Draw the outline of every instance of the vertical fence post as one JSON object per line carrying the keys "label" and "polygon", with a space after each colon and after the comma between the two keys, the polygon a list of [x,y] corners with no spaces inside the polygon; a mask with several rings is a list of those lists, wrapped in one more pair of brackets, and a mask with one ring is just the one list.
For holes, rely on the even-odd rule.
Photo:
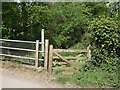
{"label": "vertical fence post", "polygon": [[45,41],[45,51],[44,55],[45,53],[44,62],[44,67],[47,71],[48,67],[48,52],[49,48],[48,50],[49,46],[48,48],[49,44],[49,40],[47,38]]}
{"label": "vertical fence post", "polygon": [[91,58],[91,53],[90,46],[92,45],[88,44],[90,45],[87,47],[87,57],[89,61]]}
{"label": "vertical fence post", "polygon": [[50,45],[49,50],[49,58],[48,71],[51,72],[52,72],[52,66],[53,60],[52,62],[53,56],[53,45]]}
{"label": "vertical fence post", "polygon": [[41,42],[43,43],[42,46],[42,52],[43,50],[42,55],[43,58],[44,54],[44,29],[42,29],[41,32]]}
{"label": "vertical fence post", "polygon": [[38,68],[38,64],[39,54],[39,40],[36,40],[36,47],[35,60],[35,67]]}

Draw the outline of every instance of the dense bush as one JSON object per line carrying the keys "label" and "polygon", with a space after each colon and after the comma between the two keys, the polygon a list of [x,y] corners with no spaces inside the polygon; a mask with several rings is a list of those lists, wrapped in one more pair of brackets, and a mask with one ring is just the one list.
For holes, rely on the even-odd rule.
{"label": "dense bush", "polygon": [[117,58],[119,57],[119,53],[118,51],[120,48],[120,33],[119,35],[120,31],[118,29],[118,22],[112,19],[113,18],[105,17],[104,16],[102,17],[96,18],[92,21],[90,23],[89,27],[88,27],[90,35],[89,34],[90,38],[90,41],[92,45],[92,56],[93,56],[92,58],[95,65],[99,66],[103,63],[107,63],[113,61],[108,59],[111,58],[109,59],[113,58]]}
{"label": "dense bush", "polygon": [[112,19],[108,17],[99,17],[90,22],[88,29],[89,29],[89,40],[92,45],[91,50],[92,48],[92,60],[83,65],[83,66],[80,71],[80,72],[75,73],[73,76],[74,80],[78,85],[87,86],[87,87],[90,86],[97,87],[95,86],[102,87],[120,87],[120,79],[119,81],[120,75],[120,70],[119,72],[120,65],[119,67],[120,61],[120,57],[119,53],[120,49],[120,32],[118,28],[118,22],[113,19]]}

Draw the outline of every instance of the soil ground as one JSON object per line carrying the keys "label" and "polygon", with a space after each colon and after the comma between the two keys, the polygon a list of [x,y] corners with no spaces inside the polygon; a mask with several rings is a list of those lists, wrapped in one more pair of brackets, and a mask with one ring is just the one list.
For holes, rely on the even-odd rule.
{"label": "soil ground", "polygon": [[0,61],[0,65],[2,62],[2,68],[0,70],[0,77],[2,77],[2,83],[1,81],[0,85],[2,85],[2,88],[71,88],[75,87],[71,85],[61,85],[54,82],[55,77],[53,76],[55,75],[50,74],[41,68],[40,68],[37,70],[33,68],[26,67],[26,66],[13,63],[9,62]]}

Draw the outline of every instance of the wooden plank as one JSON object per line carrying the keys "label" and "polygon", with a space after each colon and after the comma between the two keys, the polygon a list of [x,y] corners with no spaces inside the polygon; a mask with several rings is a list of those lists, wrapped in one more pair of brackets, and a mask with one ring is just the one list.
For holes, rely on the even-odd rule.
{"label": "wooden plank", "polygon": [[[65,62],[55,62],[54,60],[53,64],[61,64],[59,65],[63,64],[61,65],[67,65],[67,63]],[[82,64],[82,62],[77,62],[71,61],[74,66],[77,66],[78,64]]]}
{"label": "wooden plank", "polygon": [[[0,41],[3,41],[1,42],[0,43],[4,43],[4,41],[13,42],[17,42],[26,43],[30,43],[35,44],[37,42],[31,41],[26,41],[20,40],[16,40],[4,39],[0,39]],[[44,42],[39,42],[39,44],[44,44]]]}
{"label": "wooden plank", "polygon": [[48,67],[48,52],[49,40],[46,39],[45,42],[45,49],[44,62],[44,67],[47,71]]}
{"label": "wooden plank", "polygon": [[39,54],[39,40],[36,40],[36,48],[35,61],[35,67],[38,68],[38,64]]}
{"label": "wooden plank", "polygon": [[77,69],[74,64],[74,63],[67,60],[63,57],[57,53],[55,51],[54,54],[55,54],[64,61],[68,64],[72,66],[73,66],[73,67],[76,71]]}
{"label": "wooden plank", "polygon": [[44,61],[44,59],[37,59],[40,61]]}
{"label": "wooden plank", "polygon": [[4,39],[0,39],[0,41],[6,41],[13,42],[17,42],[30,43],[34,43],[35,44],[37,42],[29,41],[17,40]]}
{"label": "wooden plank", "polygon": [[[35,60],[35,58],[26,57],[13,55],[4,54],[0,54],[0,56],[13,57],[17,58],[28,59]],[[40,61],[44,61],[44,59],[37,59]]]}
{"label": "wooden plank", "polygon": [[64,67],[54,67],[53,70],[67,70],[74,71],[77,70],[71,67],[69,68]]}
{"label": "wooden plank", "polygon": [[74,57],[80,57],[84,55],[82,54],[80,54]]}
{"label": "wooden plank", "polygon": [[44,45],[44,42],[39,42],[39,44]]}
{"label": "wooden plank", "polygon": [[19,58],[26,59],[30,59],[35,60],[35,58],[25,57],[13,55],[4,54],[0,54],[0,56],[4,56],[11,57]]}
{"label": "wooden plank", "polygon": [[28,49],[18,48],[8,47],[0,46],[0,48],[5,49],[17,50],[26,51],[36,52],[36,50]]}
{"label": "wooden plank", "polygon": [[[43,43],[42,46],[42,51],[44,52],[44,29],[42,29],[41,32],[41,42]],[[44,58],[44,54],[43,52],[42,55]]]}
{"label": "wooden plank", "polygon": [[53,64],[60,64],[67,65],[67,63],[65,62],[53,62]]}
{"label": "wooden plank", "polygon": [[45,53],[43,51],[39,51],[41,53]]}
{"label": "wooden plank", "polygon": [[89,61],[91,58],[91,50],[90,49],[91,45],[89,43],[89,46],[87,48],[87,57]]}
{"label": "wooden plank", "polygon": [[49,50],[49,61],[48,66],[48,70],[51,74],[52,71],[52,69],[53,59],[52,61],[53,57],[53,45],[50,45]]}
{"label": "wooden plank", "polygon": [[[86,57],[74,57],[70,56],[66,57],[62,56],[63,57],[66,59],[86,59]],[[55,58],[58,59],[60,58],[57,56],[52,57],[55,59]]]}
{"label": "wooden plank", "polygon": [[53,53],[54,52],[87,52],[87,50],[74,50],[62,49],[54,49]]}
{"label": "wooden plank", "polygon": [[70,62],[59,54],[55,52],[53,53],[56,55],[68,64],[71,65]]}

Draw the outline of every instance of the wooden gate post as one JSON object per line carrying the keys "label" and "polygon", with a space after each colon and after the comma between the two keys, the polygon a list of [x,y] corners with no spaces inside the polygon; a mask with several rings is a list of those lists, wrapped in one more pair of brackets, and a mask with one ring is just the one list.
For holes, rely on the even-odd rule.
{"label": "wooden gate post", "polygon": [[38,68],[38,64],[39,54],[39,40],[36,40],[36,47],[35,60],[35,67]]}
{"label": "wooden gate post", "polygon": [[45,41],[45,51],[44,55],[45,53],[44,60],[44,69],[46,69],[47,71],[48,67],[48,52],[49,48],[48,50],[49,46],[49,40],[47,38]]}
{"label": "wooden gate post", "polygon": [[48,71],[51,72],[52,72],[52,67],[53,59],[52,61],[53,57],[53,45],[50,45],[49,52],[49,58]]}
{"label": "wooden gate post", "polygon": [[92,45],[88,44],[90,45],[87,47],[87,57],[89,61],[91,58],[91,53],[90,46]]}
{"label": "wooden gate post", "polygon": [[42,51],[42,57],[44,57],[44,29],[42,29],[41,32],[41,39],[42,45],[42,49],[43,53]]}

